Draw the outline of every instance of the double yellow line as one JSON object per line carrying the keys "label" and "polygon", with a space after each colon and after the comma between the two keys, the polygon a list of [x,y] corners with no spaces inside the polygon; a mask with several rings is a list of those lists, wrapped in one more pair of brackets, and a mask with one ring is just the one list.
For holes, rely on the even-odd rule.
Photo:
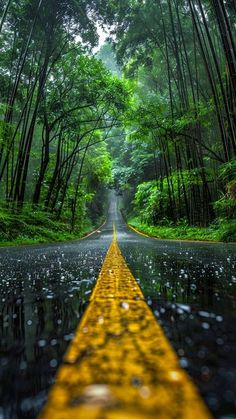
{"label": "double yellow line", "polygon": [[155,418],[166,419],[171,418],[202,419],[210,418],[210,415],[188,375],[181,369],[175,353],[144,299],[141,289],[126,264],[117,243],[115,225],[113,225],[113,240],[107,254],[87,309],[79,325],[74,338],[64,358],[64,362],[57,373],[56,382],[50,392],[48,401],[40,416],[41,419],[132,419]]}

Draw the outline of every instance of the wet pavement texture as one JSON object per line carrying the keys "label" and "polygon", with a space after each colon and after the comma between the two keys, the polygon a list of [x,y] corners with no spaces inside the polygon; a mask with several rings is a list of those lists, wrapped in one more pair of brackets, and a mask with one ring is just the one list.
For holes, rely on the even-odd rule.
{"label": "wet pavement texture", "polygon": [[118,244],[127,263],[142,289],[149,305],[178,354],[181,366],[188,371],[202,394],[214,417],[225,419],[236,418],[236,245],[162,241],[142,237],[127,229],[117,209],[116,200],[114,195],[107,221],[101,230],[85,240],[61,244],[0,249],[0,419],[35,418],[45,402],[59,365],[84,311],[112,238],[112,221],[116,223]]}
{"label": "wet pavement texture", "polygon": [[188,371],[201,393],[214,416],[222,419],[236,418],[236,279],[234,275],[236,263],[235,246],[230,245],[168,242],[145,239],[140,244],[140,239],[136,242],[122,241],[120,247],[128,265],[137,279],[154,314],[163,328],[166,335],[178,353],[181,366]]}

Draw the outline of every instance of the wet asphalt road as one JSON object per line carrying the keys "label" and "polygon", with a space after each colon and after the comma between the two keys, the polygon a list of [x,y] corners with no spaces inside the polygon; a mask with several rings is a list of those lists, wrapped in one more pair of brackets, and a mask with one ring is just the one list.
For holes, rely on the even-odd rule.
{"label": "wet asphalt road", "polygon": [[35,418],[46,400],[48,391],[53,382],[58,367],[83,313],[112,238],[112,221],[116,224],[118,244],[131,270],[138,281],[152,310],[164,329],[166,334],[178,353],[181,365],[189,372],[214,416],[223,419],[236,418],[236,245],[162,241],[146,238],[136,234],[125,226],[117,209],[115,196],[113,197],[107,221],[102,230],[84,240],[60,244],[0,249],[0,419],[14,419]]}

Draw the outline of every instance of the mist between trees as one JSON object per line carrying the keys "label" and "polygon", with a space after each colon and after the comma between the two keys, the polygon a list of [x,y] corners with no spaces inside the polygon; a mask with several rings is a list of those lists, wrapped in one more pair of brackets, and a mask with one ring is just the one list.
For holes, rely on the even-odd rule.
{"label": "mist between trees", "polygon": [[[114,187],[123,194],[123,203],[126,214],[137,215],[141,222],[153,225],[165,223],[175,225],[181,223],[188,225],[207,226],[211,223],[230,223],[230,237],[235,236],[236,190],[236,52],[235,46],[236,10],[235,1],[206,0],[120,1],[7,0],[0,0],[1,13],[0,108],[0,183],[1,211],[3,220],[6,214],[44,213],[52,219],[68,222],[71,230],[80,229],[89,216],[94,224],[104,211],[106,185]],[[92,52],[98,42],[97,25],[110,31],[110,38],[95,56]]]}

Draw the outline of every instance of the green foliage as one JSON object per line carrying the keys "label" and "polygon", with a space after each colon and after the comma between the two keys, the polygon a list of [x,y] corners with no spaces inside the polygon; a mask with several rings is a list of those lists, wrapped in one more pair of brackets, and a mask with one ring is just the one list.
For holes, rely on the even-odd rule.
{"label": "green foliage", "polygon": [[[141,220],[147,223],[154,224],[162,222],[162,219],[167,219],[171,220],[169,197],[169,186],[171,182],[173,200],[174,199],[178,201],[178,205],[184,205],[184,201],[183,184],[185,188],[185,192],[189,198],[193,187],[199,187],[203,185],[202,172],[202,168],[189,171],[186,170],[181,173],[181,178],[179,172],[173,172],[171,176],[165,177],[161,182],[160,180],[154,181],[144,182],[138,185],[135,195],[134,204],[135,209]],[[209,180],[212,174],[204,173]]]}
{"label": "green foliage", "polygon": [[156,219],[157,215],[159,211],[161,202],[166,201],[166,195],[164,198],[164,194],[161,194],[159,187],[155,181],[151,181],[149,182],[145,182],[139,185],[138,186],[135,196],[134,204],[136,209],[140,215],[141,220],[150,223],[154,223]]}
{"label": "green foliage", "polygon": [[220,177],[224,180],[228,180],[231,178],[232,178],[236,179],[236,158],[234,158],[228,162],[225,163],[221,165],[220,170]]}
{"label": "green foliage", "polygon": [[[208,225],[216,215],[231,218],[235,217],[234,201],[236,197],[235,174],[235,90],[230,87],[229,69],[225,52],[225,39],[221,45],[222,30],[216,17],[215,3],[203,2],[181,2],[168,0],[159,2],[151,0],[140,2],[129,1],[129,13],[120,12],[116,30],[117,38],[115,42],[118,60],[123,66],[126,77],[134,80],[135,102],[126,116],[126,141],[130,143],[129,156],[125,160],[122,153],[115,166],[115,175],[130,193],[130,198],[126,202],[125,212],[132,211],[130,203],[133,199],[136,212],[146,224],[160,223],[164,218],[176,224],[179,219],[186,219],[190,225]],[[226,8],[228,36],[235,34],[235,27],[231,9],[225,1],[221,8]],[[136,179],[131,175],[136,172]],[[125,162],[127,169],[123,167]]]}
{"label": "green foliage", "polygon": [[102,220],[97,218],[93,227],[85,212],[83,212],[83,219],[81,223],[77,225],[77,227],[72,234],[71,231],[71,227],[66,216],[61,222],[57,221],[51,216],[44,211],[37,210],[33,211],[29,208],[24,210],[21,214],[10,214],[7,210],[2,208],[0,211],[0,246],[9,245],[30,244],[43,243],[76,239],[84,236],[96,226],[100,224]]}
{"label": "green foliage", "polygon": [[218,237],[217,237],[219,241],[228,242],[236,242],[236,220],[234,220],[230,221],[226,219],[224,219],[219,221],[219,226]]}
{"label": "green foliage", "polygon": [[229,219],[233,219],[236,218],[236,198],[230,198],[223,196],[222,198],[214,202],[214,207],[218,216],[221,217],[225,217]]}
{"label": "green foliage", "polygon": [[155,237],[159,239],[176,240],[196,240],[205,241],[236,242],[236,221],[229,221],[222,219],[206,228],[194,227],[189,226],[185,223],[181,224],[177,226],[173,226],[166,220],[165,225],[154,226],[145,223],[138,217],[128,219],[128,223],[133,227],[139,231],[145,233],[151,237]]}
{"label": "green foliage", "polygon": [[[90,154],[91,158],[88,163],[91,169],[92,167],[93,171],[93,178],[95,183],[99,182],[101,182],[108,185],[111,180],[112,172],[111,173],[112,164],[110,155],[107,150],[106,144],[102,143],[100,146],[93,150],[91,148],[91,152]],[[97,180],[97,182],[94,180],[95,176]]]}
{"label": "green foliage", "polygon": [[[111,161],[105,142],[113,125],[116,125],[129,105],[131,89],[128,81],[119,79],[106,68],[100,60],[90,54],[90,48],[95,45],[97,37],[96,30],[92,15],[109,21],[111,10],[108,4],[104,10],[101,3],[94,2],[88,6],[86,2],[57,1],[43,2],[39,9],[36,1],[22,1],[21,7],[14,3],[12,8],[13,16],[9,15],[10,23],[8,30],[10,37],[3,37],[4,55],[0,63],[0,76],[6,81],[1,85],[2,95],[10,106],[1,105],[0,132],[0,198],[8,203],[10,211],[17,207],[19,212],[23,207],[29,208],[31,202],[34,208],[40,207],[50,211],[58,220],[66,215],[70,220],[74,229],[75,221],[82,229],[81,220],[86,217],[88,203],[93,199],[100,184],[108,184],[111,179]],[[17,27],[20,36],[13,38]],[[80,33],[81,45],[75,38]],[[25,54],[23,60],[19,55],[20,51]],[[68,33],[68,23],[73,25]],[[33,30],[27,34],[28,26]]]}
{"label": "green foliage", "polygon": [[225,217],[228,219],[236,219],[236,159],[234,158],[228,162],[221,165],[219,170],[220,178],[224,181],[225,185],[225,194],[222,193],[222,197],[214,202],[214,207],[218,216],[221,217]]}

